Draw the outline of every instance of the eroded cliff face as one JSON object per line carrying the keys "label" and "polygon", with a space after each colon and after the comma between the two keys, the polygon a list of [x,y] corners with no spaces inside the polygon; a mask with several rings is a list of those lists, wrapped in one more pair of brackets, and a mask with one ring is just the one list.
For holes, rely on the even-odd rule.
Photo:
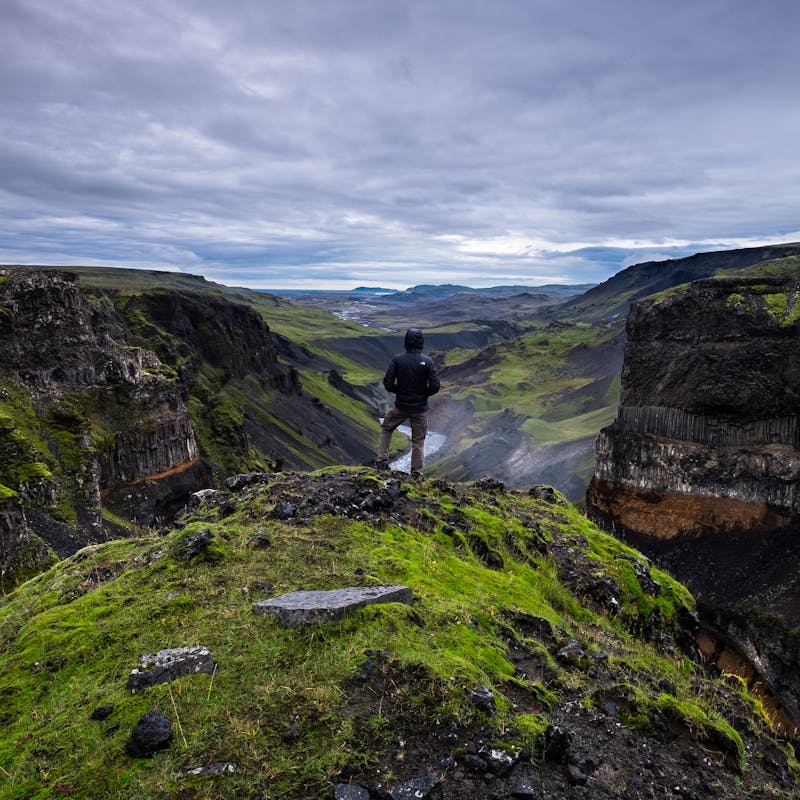
{"label": "eroded cliff face", "polygon": [[[337,463],[362,462],[373,455],[377,428],[330,405],[311,392],[322,383],[313,375],[307,390],[295,365],[281,360],[267,322],[254,307],[215,290],[171,289],[122,290],[86,282],[67,272],[21,268],[0,268],[0,498],[24,523],[9,525],[0,532],[0,558],[8,577],[14,570],[16,547],[23,548],[29,532],[42,540],[41,558],[68,555],[83,545],[140,526],[166,524],[194,491],[219,483],[230,474],[288,467],[306,469]],[[320,391],[324,398],[334,391],[327,380]]]}
{"label": "eroded cliff face", "polygon": [[587,493],[587,513],[604,527],[662,538],[685,537],[737,531],[763,531],[799,522],[800,514],[800,258],[783,259],[747,277],[703,280],[632,305],[627,322],[628,339],[622,376],[621,402],[616,422],[601,432],[596,445],[596,470]]}
{"label": "eroded cliff face", "polygon": [[48,561],[48,546],[65,555],[63,527],[78,532],[71,549],[105,538],[101,496],[125,483],[145,479],[157,480],[176,469],[193,472],[197,489],[208,482],[207,470],[199,463],[197,442],[178,382],[152,351],[129,345],[119,337],[123,328],[107,296],[88,297],[69,273],[6,270],[0,273],[0,423],[3,434],[0,463],[0,484],[6,487],[7,520],[1,540],[4,573],[32,570],[34,561]]}
{"label": "eroded cliff face", "polygon": [[755,682],[780,701],[793,726],[800,722],[800,682],[797,678],[800,589],[796,570],[800,521],[800,257],[766,263],[738,278],[706,279],[635,304],[630,310],[620,409],[615,423],[601,432],[596,445],[596,471],[587,493],[587,514],[608,530],[616,531],[688,585],[698,597],[707,647],[700,643],[706,657],[720,668]]}

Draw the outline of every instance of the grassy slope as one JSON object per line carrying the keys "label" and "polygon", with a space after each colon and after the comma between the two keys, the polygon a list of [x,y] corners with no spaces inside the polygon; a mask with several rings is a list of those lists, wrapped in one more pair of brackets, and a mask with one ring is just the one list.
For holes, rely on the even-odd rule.
{"label": "grassy slope", "polygon": [[593,421],[584,425],[574,420],[588,412],[612,414],[618,397],[611,391],[603,408],[597,409],[574,400],[572,405],[566,405],[561,401],[566,395],[590,384],[595,378],[588,369],[570,365],[569,354],[577,346],[595,347],[609,338],[609,329],[579,324],[553,327],[542,326],[541,330],[497,346],[486,381],[470,385],[445,386],[443,396],[461,400],[469,400],[477,413],[494,413],[509,408],[528,417],[530,431],[539,430],[541,443],[579,437],[590,431]]}
{"label": "grassy slope", "polygon": [[[431,729],[451,718],[463,726],[488,721],[465,698],[476,683],[493,687],[500,709],[492,727],[531,748],[548,723],[548,710],[563,693],[592,704],[592,684],[585,672],[557,665],[550,646],[514,626],[515,614],[531,615],[549,622],[557,643],[575,636],[593,653],[603,650],[620,686],[627,686],[637,699],[623,723],[640,730],[652,715],[668,707],[702,739],[721,736],[749,770],[741,738],[712,703],[718,692],[695,664],[643,643],[629,631],[642,628],[654,613],[669,621],[692,598],[664,574],[652,570],[664,591],[656,598],[644,594],[636,579],[627,548],[594,528],[572,508],[523,496],[433,485],[411,486],[391,517],[358,520],[324,513],[303,524],[279,522],[268,514],[277,500],[349,485],[376,492],[386,485],[370,470],[341,471],[304,476],[276,476],[274,483],[239,494],[235,513],[222,518],[215,508],[198,512],[185,528],[164,538],[130,540],[89,548],[25,584],[0,604],[0,773],[0,797],[26,799],[62,796],[131,798],[172,796],[189,786],[195,798],[295,798],[320,795],[346,763],[366,775],[403,733],[403,721],[413,717]],[[274,595],[297,589],[405,583],[415,590],[416,606],[387,605],[363,609],[342,624],[289,632],[251,611],[251,602],[264,596],[263,581],[274,583]],[[543,544],[556,541],[577,549],[623,587],[623,610],[615,618],[591,609],[563,585]],[[125,679],[142,654],[173,646],[208,645],[218,666],[214,676],[191,676],[132,695]],[[382,652],[396,680],[392,696],[359,717],[347,700],[367,652]],[[134,760],[124,755],[124,742],[138,718],[151,707],[168,714],[176,730],[172,748],[150,759]],[[560,675],[551,688],[517,675],[506,643],[511,635]],[[181,541],[203,527],[211,530],[215,541],[207,557],[187,564],[175,557]],[[187,770],[221,761],[235,762],[238,772],[215,781],[185,775]],[[753,729],[765,730],[758,708],[743,695]],[[113,714],[102,723],[88,720],[93,708],[113,704]],[[253,549],[251,536],[265,530],[273,540],[269,549]],[[294,722],[302,733],[301,749],[281,735]],[[530,698],[527,709],[511,703],[522,691]]]}

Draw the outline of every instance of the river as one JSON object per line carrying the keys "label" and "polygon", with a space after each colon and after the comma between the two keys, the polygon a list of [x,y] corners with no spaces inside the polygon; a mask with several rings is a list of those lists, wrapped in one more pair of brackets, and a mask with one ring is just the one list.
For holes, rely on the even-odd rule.
{"label": "river", "polygon": [[[440,450],[443,446],[446,440],[446,436],[442,433],[428,431],[425,442],[424,452],[426,460]],[[390,468],[399,471],[410,472],[411,450],[408,451],[394,460],[390,464]],[[409,426],[401,425],[398,429],[410,438],[411,434],[411,430]]]}

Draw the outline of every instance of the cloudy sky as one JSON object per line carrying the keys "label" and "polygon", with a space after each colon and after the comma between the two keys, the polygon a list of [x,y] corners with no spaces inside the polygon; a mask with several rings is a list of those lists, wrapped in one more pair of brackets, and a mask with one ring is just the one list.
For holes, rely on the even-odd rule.
{"label": "cloudy sky", "polygon": [[599,282],[630,263],[700,251],[800,239],[800,46],[800,3],[795,0],[246,0],[0,0],[0,263],[98,264],[179,270],[238,286],[343,288],[453,282],[475,285]]}

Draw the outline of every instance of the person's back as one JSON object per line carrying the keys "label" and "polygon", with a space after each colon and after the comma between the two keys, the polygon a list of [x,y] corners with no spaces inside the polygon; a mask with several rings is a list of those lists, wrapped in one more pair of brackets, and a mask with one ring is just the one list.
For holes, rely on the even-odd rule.
{"label": "person's back", "polygon": [[440,383],[434,362],[422,352],[425,340],[420,328],[408,328],[405,337],[405,352],[394,356],[387,369],[383,382],[385,388],[396,395],[395,405],[387,410],[381,428],[381,437],[378,460],[381,465],[388,463],[389,447],[392,432],[408,418],[412,431],[412,453],[411,464],[412,474],[417,473],[422,469],[424,457],[423,447],[427,429],[428,398],[439,391]]}

